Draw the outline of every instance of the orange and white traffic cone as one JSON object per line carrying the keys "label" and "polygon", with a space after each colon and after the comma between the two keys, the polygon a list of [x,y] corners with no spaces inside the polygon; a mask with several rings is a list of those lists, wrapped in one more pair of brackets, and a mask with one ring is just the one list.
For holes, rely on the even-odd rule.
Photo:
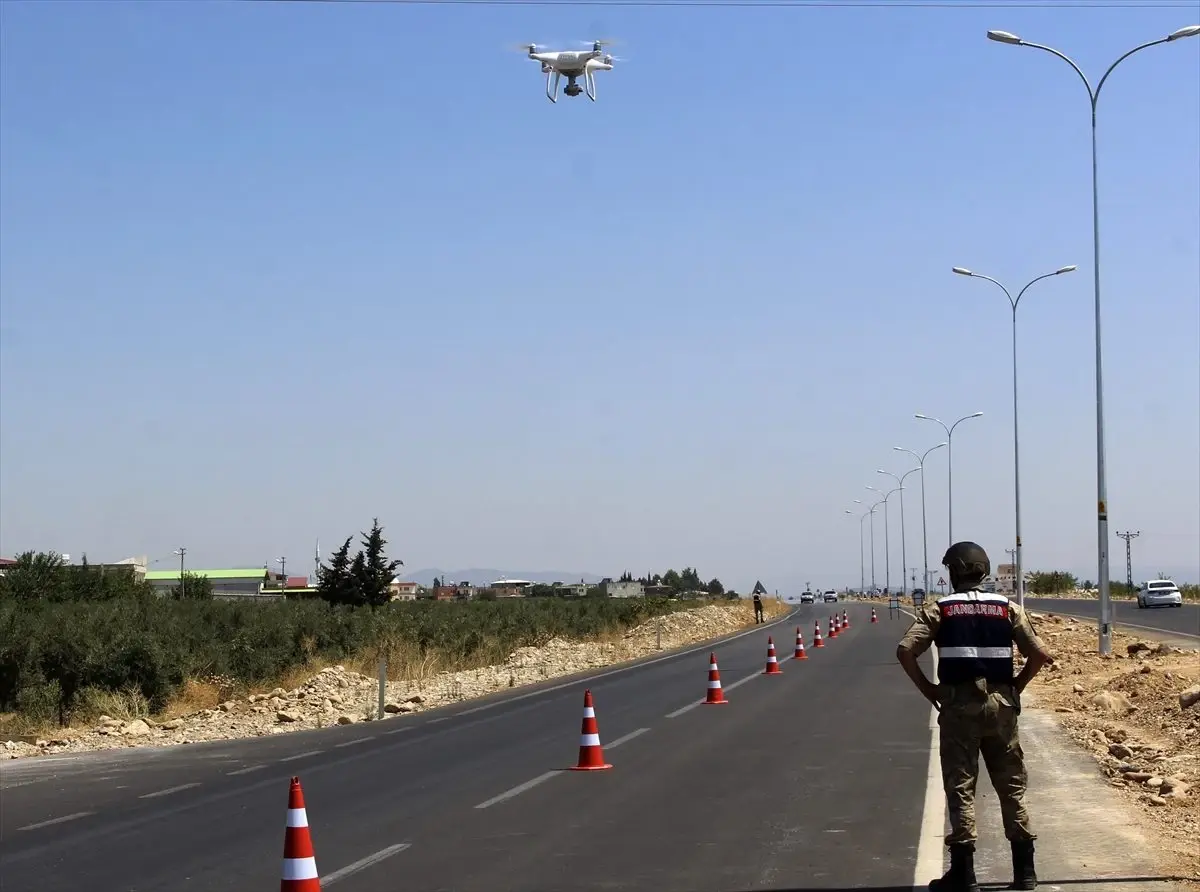
{"label": "orange and white traffic cone", "polygon": [[288,802],[282,871],[281,892],[320,892],[320,885],[301,786],[298,777],[292,777]]}
{"label": "orange and white traffic cone", "polygon": [[831,639],[836,639],[838,632],[834,617],[830,617],[828,623],[828,637]]}
{"label": "orange and white traffic cone", "polygon": [[841,625],[843,629],[848,629],[850,625],[848,616],[848,612],[844,609],[842,614],[842,618]]}
{"label": "orange and white traffic cone", "polygon": [[795,651],[793,657],[794,660],[806,660],[807,657],[801,631],[799,627],[796,628],[796,642]]}
{"label": "orange and white traffic cone", "polygon": [[825,646],[821,635],[821,630],[819,620],[814,623],[814,648],[822,648]]}
{"label": "orange and white traffic cone", "polygon": [[710,660],[708,684],[705,705],[723,705],[729,702],[724,697],[721,685],[719,670],[715,654],[710,654]]}
{"label": "orange and white traffic cone", "polygon": [[765,670],[763,674],[782,674],[777,658],[774,644],[773,643],[773,638],[769,636],[768,641],[768,653]]}
{"label": "orange and white traffic cone", "polygon": [[582,724],[578,763],[570,770],[599,770],[612,768],[611,764],[605,763],[599,736],[592,695],[590,689],[585,691],[584,702],[584,712]]}
{"label": "orange and white traffic cone", "polygon": [[870,623],[878,623],[878,618],[876,614],[875,608],[871,608],[871,618]]}

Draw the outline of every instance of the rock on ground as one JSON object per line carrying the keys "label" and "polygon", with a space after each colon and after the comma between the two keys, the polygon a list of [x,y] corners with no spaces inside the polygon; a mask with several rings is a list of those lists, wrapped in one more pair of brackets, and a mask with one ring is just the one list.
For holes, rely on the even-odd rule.
{"label": "rock on ground", "polygon": [[[262,736],[374,720],[378,701],[378,680],[340,666],[325,667],[298,688],[261,691],[194,713],[164,721],[149,719],[119,720],[103,715],[93,727],[61,729],[31,743],[8,741],[0,745],[0,759],[127,747],[180,745],[194,742]],[[748,602],[722,602],[664,616],[635,627],[615,641],[574,641],[556,638],[541,646],[516,649],[503,664],[388,682],[385,699],[385,718],[395,718],[541,681],[630,660],[656,652],[660,633],[664,651],[717,638],[753,624],[753,610]],[[768,601],[769,615],[782,609]]]}
{"label": "rock on ground", "polygon": [[1114,632],[1112,655],[1098,655],[1095,624],[1057,615],[1031,613],[1032,621],[1057,662],[1041,671],[1025,694],[1028,702],[1053,710],[1060,724],[1078,744],[1091,752],[1102,774],[1129,798],[1155,829],[1153,836],[1176,875],[1200,877],[1200,755],[1200,706],[1190,696],[1200,690],[1200,650],[1179,648]]}

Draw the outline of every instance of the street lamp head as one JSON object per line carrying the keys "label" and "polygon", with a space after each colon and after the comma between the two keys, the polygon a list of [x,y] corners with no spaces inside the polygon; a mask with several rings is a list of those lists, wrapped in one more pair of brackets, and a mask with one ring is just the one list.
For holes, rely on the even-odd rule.
{"label": "street lamp head", "polygon": [[1167,40],[1172,41],[1189,37],[1197,36],[1200,32],[1200,25],[1186,26],[1177,30],[1168,36]]}
{"label": "street lamp head", "polygon": [[887,471],[881,469],[877,469],[876,473],[891,476]]}
{"label": "street lamp head", "polygon": [[918,419],[931,420],[935,420],[928,416],[920,413],[916,413],[914,417]]}
{"label": "street lamp head", "polygon": [[961,267],[956,267],[951,268],[953,273],[965,276],[972,276],[973,272],[967,268]]}
{"label": "street lamp head", "polygon": [[1060,275],[1066,273],[1072,272],[1077,270],[1077,265],[1067,265],[1055,271],[1055,275]]}
{"label": "street lamp head", "polygon": [[1019,45],[1023,43],[1022,39],[1016,35],[1009,32],[998,30],[988,30],[987,35],[988,39],[994,41],[1012,45]]}
{"label": "street lamp head", "polygon": [[981,417],[985,414],[981,411],[980,411],[967,416],[969,418],[974,418]]}
{"label": "street lamp head", "polygon": [[851,514],[855,513],[847,509],[845,509],[843,513],[853,515]]}
{"label": "street lamp head", "polygon": [[853,502],[857,504],[861,504],[863,503],[861,499],[854,499]]}

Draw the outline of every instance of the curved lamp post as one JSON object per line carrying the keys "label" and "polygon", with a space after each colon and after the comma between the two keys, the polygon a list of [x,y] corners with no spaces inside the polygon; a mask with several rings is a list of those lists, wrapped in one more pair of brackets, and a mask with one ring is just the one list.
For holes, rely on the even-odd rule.
{"label": "curved lamp post", "polygon": [[929,585],[928,553],[927,546],[926,506],[925,497],[924,464],[925,459],[932,451],[947,446],[948,442],[943,442],[932,447],[919,456],[916,452],[897,446],[892,449],[912,455],[919,463],[921,486],[923,550],[923,566],[924,574],[921,588],[926,589]]}
{"label": "curved lamp post", "polygon": [[1022,572],[1022,549],[1020,495],[1018,404],[1017,345],[1017,311],[1020,301],[1024,294],[1033,284],[1044,279],[1075,271],[1078,266],[1068,265],[1046,274],[1037,277],[1024,286],[1014,299],[1010,291],[1001,283],[992,277],[977,273],[962,267],[953,267],[952,272],[964,276],[982,279],[998,286],[1005,294],[1011,306],[1012,316],[1013,419],[1014,485],[1015,525],[1015,585],[1018,604],[1024,608],[1024,586]]}
{"label": "curved lamp post", "polygon": [[890,545],[888,515],[888,501],[889,497],[902,489],[898,488],[886,493],[872,486],[868,486],[865,488],[882,496],[880,503],[884,505],[885,525],[885,588],[891,596],[890,583]]}
{"label": "curved lamp post", "polygon": [[958,419],[953,424],[948,426],[938,418],[917,413],[916,418],[935,422],[942,426],[947,435],[948,461],[948,545],[954,544],[952,528],[952,511],[953,507],[952,492],[952,436],[955,429],[963,421],[983,416],[984,412],[976,412]]}
{"label": "curved lamp post", "polygon": [[1178,29],[1165,37],[1144,43],[1126,52],[1108,67],[1094,88],[1080,67],[1062,52],[1045,45],[1028,42],[1009,32],[994,30],[987,31],[987,39],[1006,44],[1037,49],[1050,53],[1067,63],[1079,76],[1087,89],[1091,111],[1091,155],[1092,169],[1094,282],[1095,360],[1098,538],[1098,582],[1100,597],[1099,636],[1099,653],[1111,653],[1111,616],[1106,465],[1104,431],[1100,293],[1100,266],[1097,143],[1097,102],[1103,86],[1116,67],[1131,55],[1148,48],[1200,35],[1200,25],[1192,25]]}
{"label": "curved lamp post", "polygon": [[901,523],[902,567],[902,596],[907,594],[906,534],[905,530],[904,493],[904,480],[910,475],[919,471],[920,467],[910,470],[899,476],[883,470],[877,470],[877,473],[888,476],[897,482],[900,495]]}

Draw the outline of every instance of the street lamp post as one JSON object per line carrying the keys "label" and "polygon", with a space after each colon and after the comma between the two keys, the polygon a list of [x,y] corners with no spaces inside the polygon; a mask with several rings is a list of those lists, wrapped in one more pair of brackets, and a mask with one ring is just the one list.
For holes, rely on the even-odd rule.
{"label": "street lamp post", "polygon": [[923,585],[927,592],[929,587],[929,574],[927,540],[926,509],[924,471],[924,460],[931,452],[948,445],[945,441],[932,447],[920,455],[911,450],[896,446],[893,450],[904,452],[911,455],[918,460],[920,472],[921,487],[923,551],[923,566],[924,570]]}
{"label": "street lamp post", "polygon": [[[865,513],[860,519],[860,592],[865,586],[865,554],[864,531],[862,521],[865,516]],[[855,512],[847,509],[843,512],[848,515],[854,516]],[[861,503],[861,500],[853,500],[857,503]]]}
{"label": "street lamp post", "polygon": [[1128,57],[1144,49],[1200,34],[1200,25],[1191,25],[1179,29],[1167,36],[1137,46],[1125,53],[1109,66],[1094,88],[1080,67],[1064,53],[1047,46],[1028,42],[1011,33],[997,30],[987,31],[988,38],[997,42],[1042,50],[1062,59],[1078,74],[1087,89],[1091,108],[1091,148],[1093,215],[1093,270],[1095,337],[1095,361],[1098,539],[1098,582],[1100,597],[1099,636],[1099,653],[1111,654],[1111,613],[1107,492],[1103,405],[1102,368],[1100,262],[1097,146],[1097,104],[1102,87],[1116,67]]}
{"label": "street lamp post", "polygon": [[917,467],[905,472],[901,477],[882,470],[877,470],[877,473],[888,476],[897,482],[900,495],[901,523],[902,567],[902,596],[907,595],[906,534],[905,530],[904,491],[904,481],[910,474],[918,472],[921,468]]}
{"label": "street lamp post", "polygon": [[951,270],[956,274],[982,279],[997,285],[1005,294],[1009,301],[1012,314],[1013,417],[1014,491],[1015,530],[1015,549],[1014,568],[1016,580],[1015,585],[1018,604],[1024,608],[1024,595],[1021,524],[1019,454],[1018,401],[1017,314],[1019,303],[1024,294],[1033,284],[1044,279],[1075,271],[1078,266],[1068,265],[1046,274],[1037,277],[1024,286],[1014,299],[1010,291],[1001,283],[992,277],[976,273],[962,267],[955,267]]}
{"label": "street lamp post", "polygon": [[962,417],[949,426],[937,418],[918,413],[914,416],[919,419],[934,421],[943,427],[947,435],[948,467],[948,544],[953,545],[952,518],[953,507],[952,488],[952,436],[955,428],[963,421],[983,416],[984,412],[976,412],[970,415]]}
{"label": "street lamp post", "polygon": [[890,583],[890,544],[888,514],[888,500],[891,495],[901,490],[899,488],[891,491],[885,494],[883,491],[871,486],[866,486],[867,489],[877,493],[882,496],[881,502],[884,507],[885,521],[885,588],[889,593],[889,599],[891,594]]}
{"label": "street lamp post", "polygon": [[876,581],[875,558],[874,521],[875,512],[880,503],[873,504],[867,513],[870,515],[870,537],[871,557],[870,564],[871,568],[872,590],[873,595],[877,587]]}

